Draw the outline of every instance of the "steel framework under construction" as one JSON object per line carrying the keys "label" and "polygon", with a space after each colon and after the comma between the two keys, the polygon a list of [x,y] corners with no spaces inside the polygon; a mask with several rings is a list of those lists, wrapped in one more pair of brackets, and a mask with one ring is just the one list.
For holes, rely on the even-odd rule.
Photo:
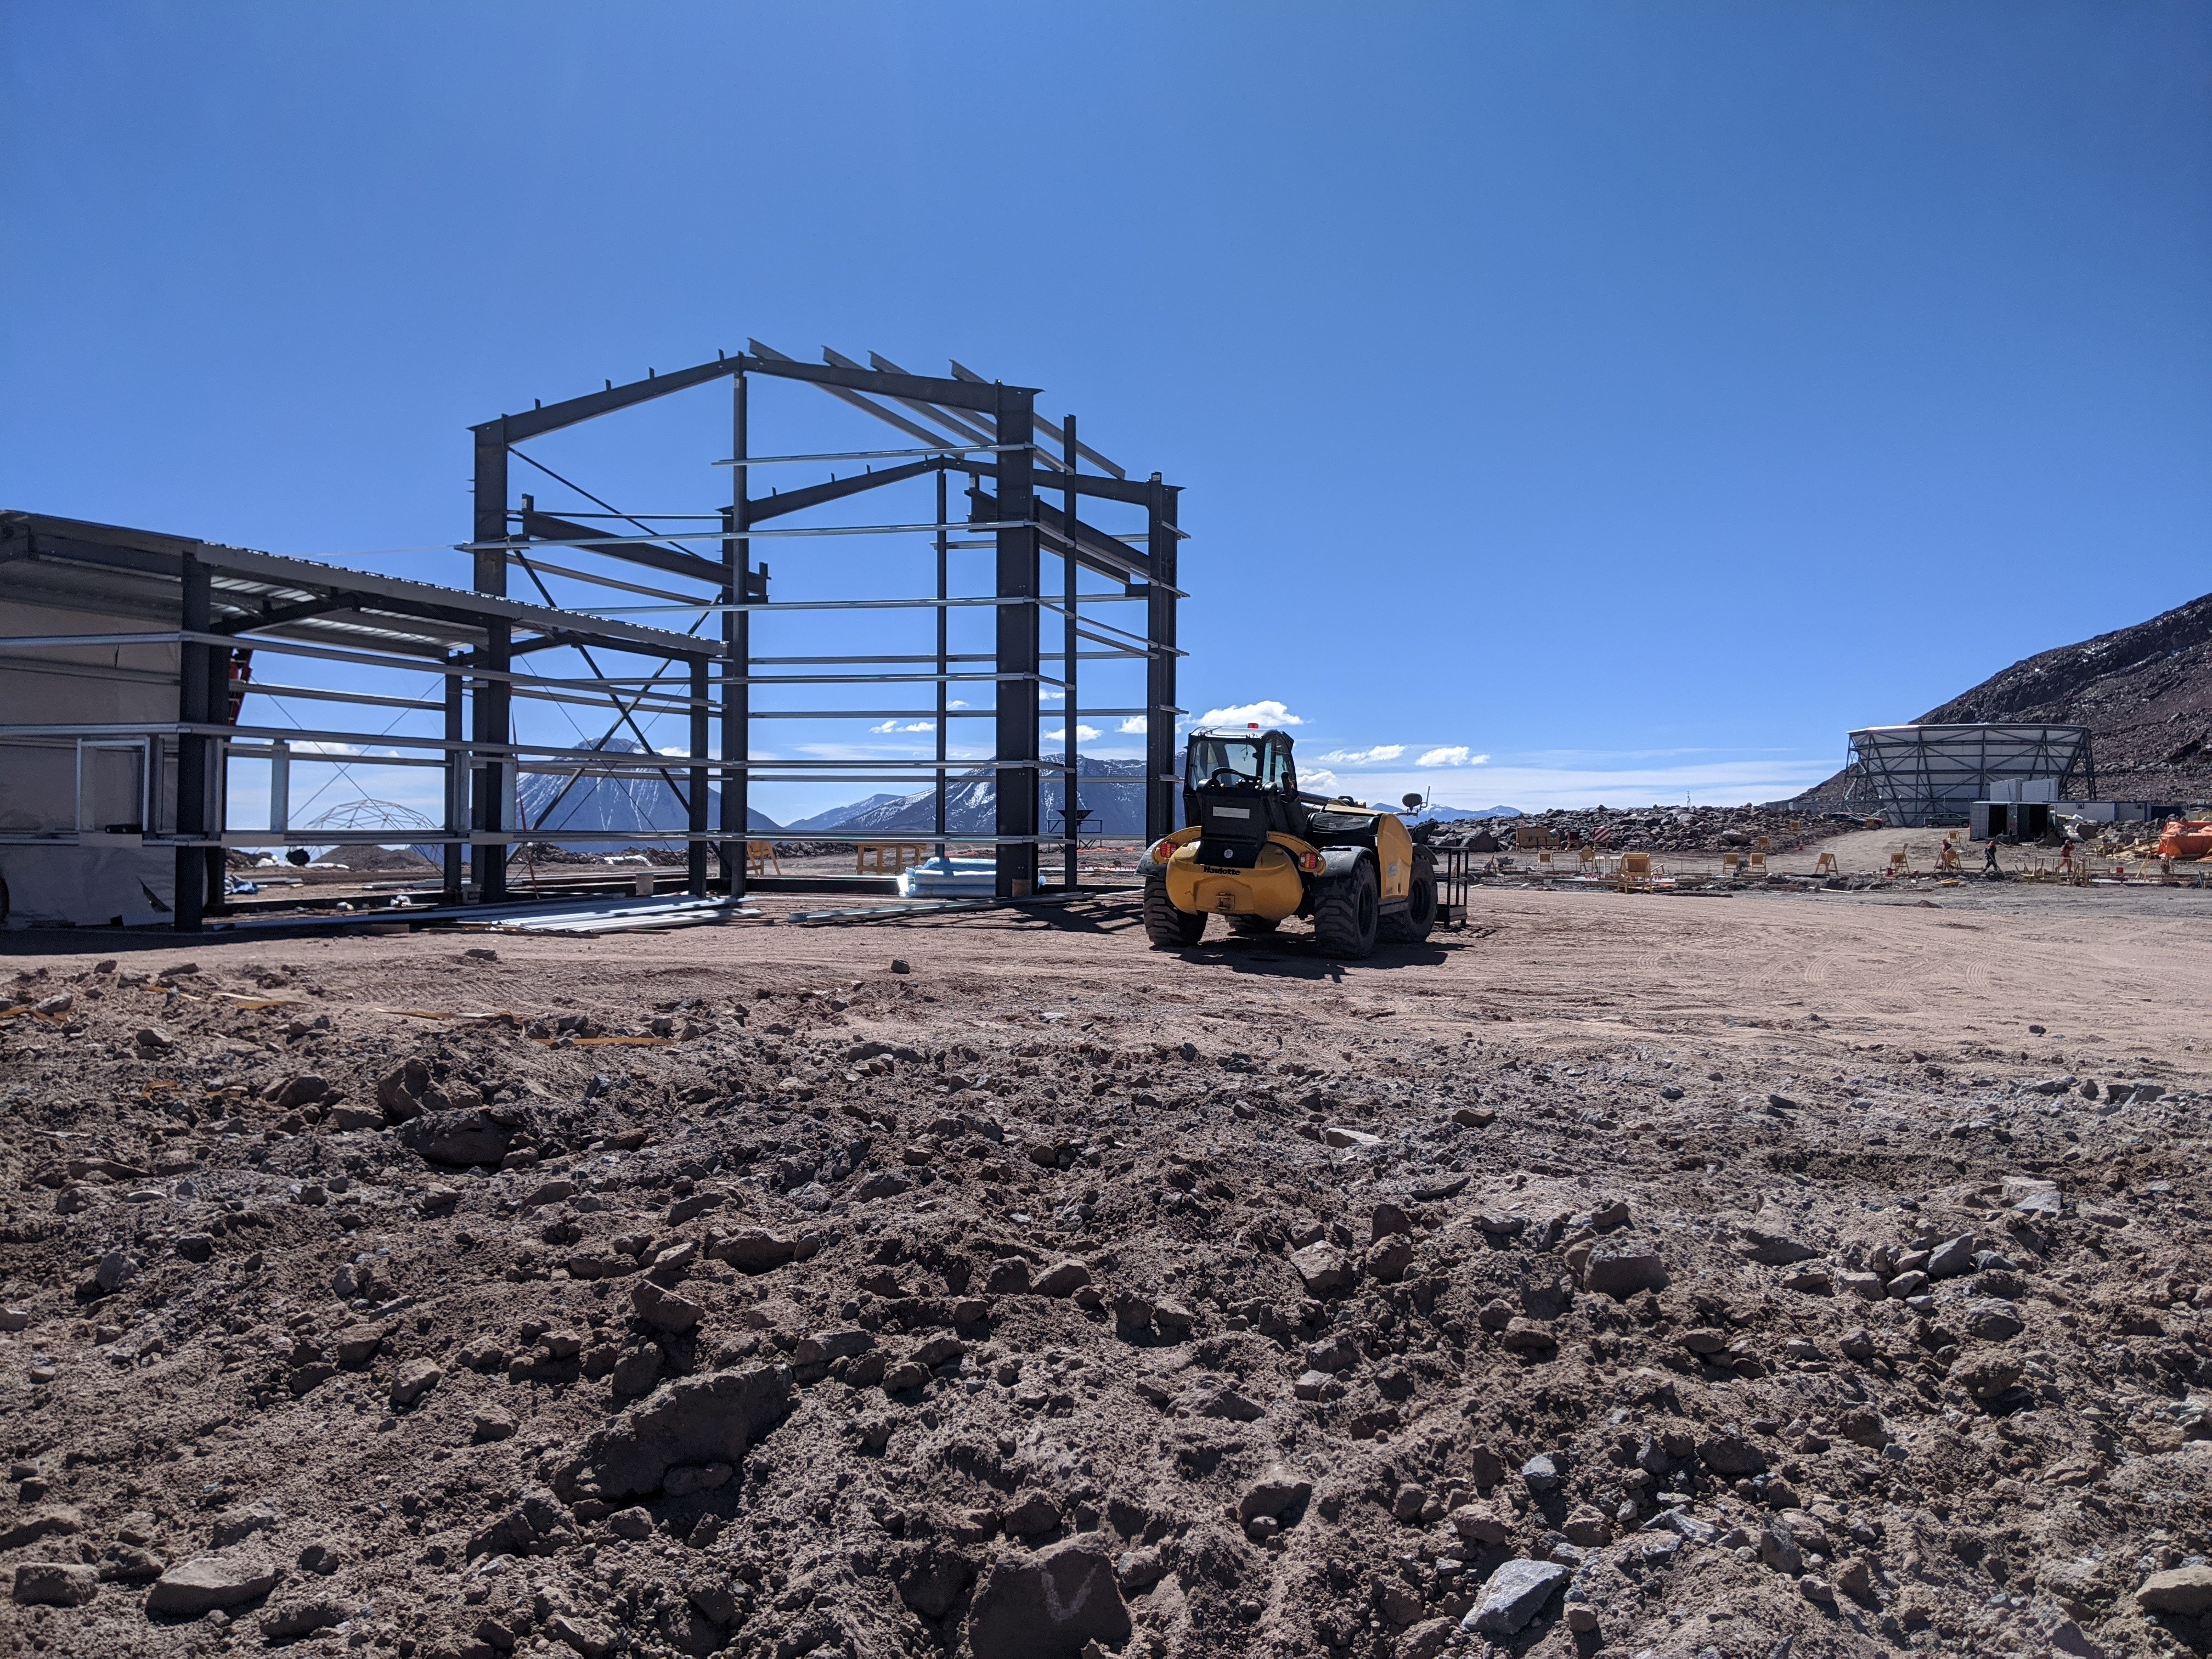
{"label": "steel framework under construction", "polygon": [[[937,836],[947,838],[946,781],[961,766],[988,769],[996,793],[993,831],[949,836],[994,846],[1000,896],[1036,892],[1046,847],[1061,848],[1060,886],[1074,886],[1084,774],[1078,714],[1119,716],[1143,732],[1146,837],[1166,834],[1176,815],[1177,489],[1156,473],[1139,482],[1036,406],[1038,393],[961,369],[943,379],[909,374],[880,356],[802,363],[752,341],[747,352],[495,419],[474,427],[475,501],[467,590],[173,537],[16,513],[0,516],[0,682],[15,717],[0,726],[0,871],[26,857],[107,859],[161,910],[149,861],[173,858],[173,925],[191,929],[222,904],[222,850],[292,842],[290,771],[300,765],[438,769],[443,823],[314,831],[323,845],[402,840],[441,851],[441,908],[506,902],[523,776],[662,780],[681,805],[682,830],[563,832],[562,838],[683,842],[689,893],[744,895],[750,791],[766,782],[934,781]],[[619,511],[517,447],[530,440],[724,380],[731,385],[728,504],[706,514]],[[892,538],[933,554],[933,591],[775,599],[757,542]],[[755,453],[752,383],[761,379],[811,385],[915,441],[898,448]],[[936,733],[933,756],[844,758],[762,752],[757,722],[906,719]],[[924,649],[770,653],[765,629],[805,622],[854,631],[863,612],[933,620]],[[917,481],[933,485],[934,511],[886,523],[823,523],[834,503]],[[552,743],[518,729],[519,708],[599,708],[606,735]],[[1142,665],[1142,701],[1083,708],[1081,665],[1099,660]],[[232,763],[266,764],[268,823],[240,828],[228,811]],[[517,458],[594,505],[556,514],[511,487]],[[292,714],[301,702],[400,709],[382,732]],[[268,678],[267,659],[345,665],[354,683],[316,687]],[[863,471],[752,494],[762,469],[863,467]],[[990,722],[989,756],[956,753],[946,730],[955,718]],[[357,671],[425,672],[442,690],[405,696]],[[777,699],[850,687],[869,707],[787,707]],[[990,612],[988,649],[955,649],[957,618]],[[957,553],[988,552],[988,579],[958,583]],[[1042,781],[1065,792],[1058,834],[1042,823]],[[932,708],[884,708],[895,687],[930,688]],[[655,744],[644,721],[680,717],[686,742]],[[1048,754],[1040,728],[1054,696],[1065,742]],[[835,586],[857,561],[817,561],[815,586]],[[990,706],[969,710],[948,689],[987,687]],[[1108,622],[1101,611],[1134,605],[1142,625]],[[284,720],[246,718],[247,699],[264,699]],[[558,672],[545,653],[567,653],[580,671]],[[1127,529],[1092,521],[1134,513]],[[532,597],[509,594],[518,572]]]}
{"label": "steel framework under construction", "polygon": [[1849,733],[1852,756],[1846,770],[1846,801],[1857,810],[1877,811],[1900,828],[1966,823],[1973,803],[1991,799],[1992,787],[1999,782],[2050,778],[2063,798],[2069,780],[2080,774],[2086,794],[2094,793],[2094,766],[2088,727],[2074,725],[1983,723],[1948,725],[1913,725],[1868,728]]}

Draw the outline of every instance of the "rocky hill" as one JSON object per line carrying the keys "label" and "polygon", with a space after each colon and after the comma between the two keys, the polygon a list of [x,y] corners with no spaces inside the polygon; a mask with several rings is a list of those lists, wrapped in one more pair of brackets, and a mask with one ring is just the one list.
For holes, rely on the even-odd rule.
{"label": "rocky hill", "polygon": [[[2091,728],[2099,798],[2183,803],[2212,799],[2212,595],[2207,595],[2140,623],[2027,658],[1918,718],[1921,724],[2032,721],[2082,724]],[[1815,805],[1842,797],[1842,773],[1797,799],[1802,805]]]}

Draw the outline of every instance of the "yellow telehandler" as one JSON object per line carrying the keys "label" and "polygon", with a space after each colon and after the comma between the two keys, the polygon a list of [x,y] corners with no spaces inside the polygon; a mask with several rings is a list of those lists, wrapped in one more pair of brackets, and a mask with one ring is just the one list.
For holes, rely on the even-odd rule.
{"label": "yellow telehandler", "polygon": [[1433,855],[1414,842],[1396,814],[1342,797],[1333,799],[1298,791],[1289,735],[1255,725],[1241,730],[1207,729],[1190,735],[1184,760],[1184,827],[1154,844],[1144,858],[1144,918],[1149,940],[1159,948],[1187,948],[1200,941],[1210,917],[1219,914],[1239,935],[1270,934],[1289,916],[1310,917],[1318,950],[1332,957],[1364,958],[1379,941],[1414,944],[1427,938],[1437,919],[1437,895]]}

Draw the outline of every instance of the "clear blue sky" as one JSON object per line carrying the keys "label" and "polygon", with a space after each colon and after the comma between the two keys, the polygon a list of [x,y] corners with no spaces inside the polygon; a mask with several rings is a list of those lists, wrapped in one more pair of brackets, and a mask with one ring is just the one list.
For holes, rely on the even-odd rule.
{"label": "clear blue sky", "polygon": [[[14,0],[0,9],[0,502],[308,554],[453,542],[468,533],[468,422],[763,339],[796,355],[878,350],[925,373],[952,358],[1035,386],[1124,465],[1186,484],[1185,701],[1194,712],[1273,699],[1297,717],[1304,755],[1401,750],[1337,775],[1370,797],[1425,783],[1457,805],[1770,797],[1832,770],[1850,725],[1908,719],[2025,653],[2135,621],[2212,588],[2212,9],[2196,4],[867,5],[136,4]],[[713,503],[722,406],[713,400],[560,451],[617,499]],[[1415,766],[1455,749],[1481,764]]]}

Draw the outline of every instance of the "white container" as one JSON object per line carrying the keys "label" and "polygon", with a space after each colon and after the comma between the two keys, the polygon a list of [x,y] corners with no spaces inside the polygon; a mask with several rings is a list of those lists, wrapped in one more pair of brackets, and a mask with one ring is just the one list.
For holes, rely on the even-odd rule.
{"label": "white container", "polygon": [[991,897],[995,894],[996,872],[995,858],[931,858],[902,872],[898,878],[898,890],[903,898]]}

